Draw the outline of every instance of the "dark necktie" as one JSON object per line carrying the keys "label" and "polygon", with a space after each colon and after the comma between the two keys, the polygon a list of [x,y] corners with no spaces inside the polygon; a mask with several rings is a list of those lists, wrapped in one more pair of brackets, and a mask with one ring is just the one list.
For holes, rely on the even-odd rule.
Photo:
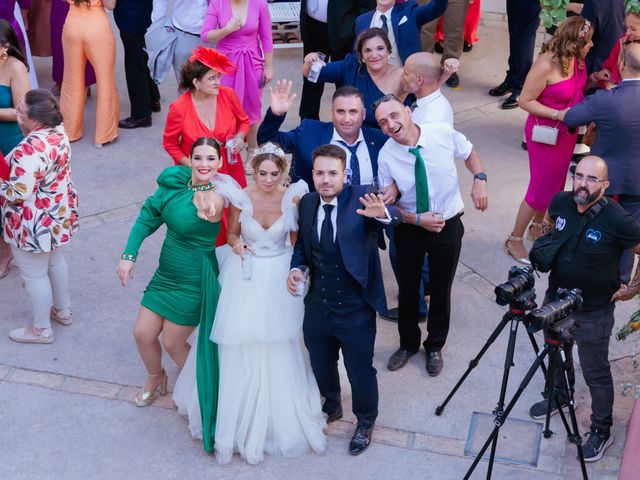
{"label": "dark necktie", "polygon": [[389,30],[387,21],[387,17],[383,14],[380,18],[382,23],[382,30],[384,30],[388,35]]}
{"label": "dark necktie", "polygon": [[320,243],[324,251],[329,251],[333,248],[334,238],[333,225],[331,219],[331,213],[334,206],[330,204],[324,204],[323,208],[325,212],[325,216],[321,228]]}
{"label": "dark necktie", "polygon": [[360,185],[361,183],[360,169],[359,164],[359,160],[357,156],[357,151],[360,141],[356,142],[353,146],[349,146],[345,141],[339,140],[342,145],[349,150],[350,154],[349,167],[351,171],[351,175],[350,182],[351,185]]}
{"label": "dark necktie", "polygon": [[423,213],[430,210],[429,201],[429,193],[426,168],[422,156],[421,156],[419,147],[409,148],[409,152],[413,154],[416,158],[414,168],[416,187],[416,201],[417,213]]}

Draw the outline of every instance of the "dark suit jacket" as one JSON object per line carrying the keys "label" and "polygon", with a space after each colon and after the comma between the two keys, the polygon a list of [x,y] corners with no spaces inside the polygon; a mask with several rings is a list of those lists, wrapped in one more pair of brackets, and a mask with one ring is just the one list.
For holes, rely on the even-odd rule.
{"label": "dark suit jacket", "polygon": [[[378,248],[378,231],[384,226],[374,219],[370,219],[357,214],[356,210],[362,207],[359,198],[368,191],[369,186],[345,186],[338,197],[337,224],[336,240],[340,248],[343,262],[348,272],[362,288],[362,295],[367,304],[377,311],[386,311],[386,300]],[[320,202],[320,195],[316,192],[312,192],[302,197],[299,209],[299,230],[291,262],[291,268],[312,264],[311,243],[312,235],[317,235],[317,212]],[[388,207],[392,220],[392,226],[400,223],[401,219],[398,210],[393,207]]]}
{"label": "dark suit jacket", "polygon": [[113,11],[114,19],[121,33],[128,34],[145,33],[151,23],[151,16],[153,5],[152,0],[118,0]]}
{"label": "dark suit jacket", "polygon": [[584,0],[584,4],[582,16],[591,22],[594,29],[593,39],[592,37],[593,45],[587,56],[586,61],[587,68],[589,72],[599,71],[602,67],[603,63],[608,57],[615,44],[625,31],[624,25],[625,11],[624,0]]}
{"label": "dark suit jacket", "polygon": [[[271,109],[268,109],[258,131],[258,144],[268,141],[279,143],[286,153],[292,153],[294,158],[292,163],[291,174],[292,181],[304,180],[312,191],[314,190],[312,174],[312,153],[315,148],[321,145],[330,143],[333,133],[333,124],[329,122],[323,122],[305,118],[297,129],[286,132],[278,131],[285,119],[285,115],[280,116],[272,113]],[[367,146],[372,165],[373,175],[377,177],[378,165],[378,153],[388,138],[380,130],[362,126],[363,136]]]}
{"label": "dark suit jacket", "polygon": [[[418,5],[415,0],[409,0],[404,3],[396,3],[391,11],[391,24],[393,31],[397,50],[403,64],[411,54],[422,51],[420,36],[420,30],[423,25],[441,16],[446,10],[448,6],[448,0],[431,0],[427,5]],[[359,16],[356,20],[355,28],[356,32],[356,39],[361,32],[369,28],[375,11],[375,9]]]}
{"label": "dark suit jacket", "polygon": [[640,115],[640,79],[624,81],[614,89],[608,90],[601,90],[587,97],[579,104],[570,109],[565,116],[564,122],[571,127],[575,127],[595,122],[596,128],[596,140],[591,149],[592,154],[602,157],[608,163],[610,184],[606,194],[617,194],[640,195]]}
{"label": "dark suit jacket", "polygon": [[[374,8],[376,4],[375,0],[328,0],[327,25],[332,52],[338,54],[342,57],[351,51],[354,39],[354,24],[356,17],[362,13]],[[307,17],[306,0],[301,0],[300,19],[301,38],[303,43],[306,43],[306,23]]]}

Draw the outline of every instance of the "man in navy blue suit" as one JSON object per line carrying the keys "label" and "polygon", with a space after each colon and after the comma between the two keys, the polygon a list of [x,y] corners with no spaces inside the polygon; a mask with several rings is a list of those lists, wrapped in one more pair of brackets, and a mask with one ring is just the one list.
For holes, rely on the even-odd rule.
{"label": "man in navy blue suit", "polygon": [[398,3],[394,0],[376,0],[376,9],[358,16],[355,23],[356,37],[365,30],[372,27],[377,27],[387,31],[392,44],[392,53],[398,61],[397,65],[401,67],[411,54],[422,51],[420,35],[420,30],[423,25],[441,16],[447,10],[448,0],[431,0],[428,4],[420,6],[415,0],[409,0],[404,3]]}
{"label": "man in navy blue suit", "polygon": [[300,125],[293,130],[285,132],[279,130],[296,95],[291,93],[292,82],[283,80],[270,89],[270,107],[267,111],[258,131],[258,140],[259,144],[270,141],[280,144],[285,152],[294,154],[290,173],[292,181],[303,179],[313,191],[312,164],[312,153],[316,147],[325,144],[333,144],[343,149],[347,155],[347,167],[351,173],[350,183],[358,185],[371,184],[373,178],[377,176],[378,153],[388,138],[380,130],[362,126],[365,115],[365,111],[362,94],[356,87],[344,86],[335,91],[332,102],[332,122],[323,122],[304,118]]}
{"label": "man in navy blue suit", "polygon": [[349,454],[356,455],[362,453],[369,445],[378,410],[378,389],[375,369],[372,365],[376,330],[376,310],[386,309],[383,280],[378,250],[378,236],[380,225],[401,222],[396,208],[389,207],[394,216],[389,215],[381,195],[367,193],[370,187],[346,185],[346,155],[342,149],[333,145],[322,145],[313,151],[313,178],[316,190],[301,199],[299,210],[299,228],[287,284],[290,293],[296,295],[302,265],[308,266],[311,274],[309,292],[305,298],[305,315],[303,325],[303,333],[311,364],[320,392],[325,399],[323,409],[329,423],[343,417],[338,369],[338,356],[341,349],[352,390],[352,409],[358,421],[356,429],[349,446]]}

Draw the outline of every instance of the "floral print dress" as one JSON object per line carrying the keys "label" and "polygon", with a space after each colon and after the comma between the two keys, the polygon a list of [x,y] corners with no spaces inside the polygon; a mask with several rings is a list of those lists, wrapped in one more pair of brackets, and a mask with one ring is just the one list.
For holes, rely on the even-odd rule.
{"label": "floral print dress", "polygon": [[49,252],[67,243],[78,228],[78,198],[71,179],[69,141],[62,124],[55,127],[34,130],[10,152],[6,159],[10,170],[9,180],[0,180],[0,207],[2,214],[2,233],[6,242],[25,251],[38,253]]}

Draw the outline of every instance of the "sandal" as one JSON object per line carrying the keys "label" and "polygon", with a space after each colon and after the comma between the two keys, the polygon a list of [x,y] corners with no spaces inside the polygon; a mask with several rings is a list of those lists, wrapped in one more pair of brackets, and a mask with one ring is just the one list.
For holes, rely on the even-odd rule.
{"label": "sandal", "polygon": [[527,240],[534,241],[543,235],[544,235],[544,227],[543,223],[539,222],[534,222],[532,221],[528,228],[527,236]]}
{"label": "sandal", "polygon": [[144,387],[135,397],[134,400],[134,404],[138,407],[143,407],[148,406],[153,403],[156,397],[157,392],[158,393],[163,396],[167,394],[167,390],[168,376],[163,368],[161,374],[148,374],[148,377],[157,377],[163,374],[164,376],[159,385],[154,388],[153,391],[148,392],[144,391]]}
{"label": "sandal", "polygon": [[31,326],[27,327],[14,329],[9,332],[9,338],[14,341],[20,343],[45,344],[49,344],[54,342],[54,335],[51,328],[38,328]]}
{"label": "sandal", "polygon": [[72,313],[70,309],[56,309],[55,307],[51,307],[50,314],[50,319],[56,321],[62,325],[67,326],[73,323]]}
{"label": "sandal", "polygon": [[532,265],[528,257],[529,256],[521,257],[517,257],[513,254],[509,248],[508,243],[509,241],[516,242],[522,242],[524,238],[520,237],[516,237],[510,234],[504,244],[504,251],[506,255],[510,256],[519,263],[527,265]]}

